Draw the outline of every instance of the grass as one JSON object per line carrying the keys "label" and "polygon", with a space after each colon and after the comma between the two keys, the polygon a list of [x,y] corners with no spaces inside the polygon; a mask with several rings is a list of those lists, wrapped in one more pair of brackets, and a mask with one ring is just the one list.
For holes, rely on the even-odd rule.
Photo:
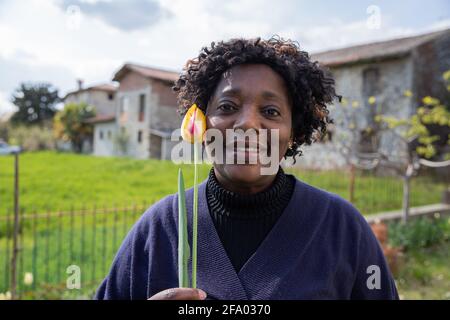
{"label": "grass", "polygon": [[423,217],[410,220],[406,224],[399,222],[392,222],[388,224],[389,228],[389,244],[394,247],[398,248],[402,248],[403,254],[398,261],[397,274],[394,274],[401,299],[450,299],[450,217],[437,214],[433,217]]}
{"label": "grass", "polygon": [[[128,205],[132,203],[152,203],[167,195],[177,191],[177,176],[178,166],[169,161],[147,160],[139,160],[124,158],[103,158],[65,153],[45,152],[25,153],[20,156],[20,177],[19,181],[20,197],[20,207],[27,212],[35,210],[42,211],[69,210],[72,206],[81,207]],[[391,177],[377,177],[359,172],[356,179],[354,204],[364,214],[401,208],[402,186],[400,179]],[[307,183],[338,194],[348,199],[349,179],[347,172],[339,171],[318,172],[314,171],[302,171],[289,169],[288,171]],[[428,177],[416,177],[412,182],[411,205],[416,206],[439,202],[445,186],[443,182],[437,182]],[[13,208],[14,160],[12,156],[1,156],[0,161],[0,217]],[[192,186],[193,176],[193,166],[182,165],[187,188]],[[211,165],[199,165],[199,182],[207,177]]]}
{"label": "grass", "polygon": [[[79,266],[81,270],[81,279],[82,289],[73,291],[78,295],[86,295],[92,291],[92,287],[97,287],[108,271],[113,258],[128,231],[141,214],[141,210],[132,209],[128,211],[119,211],[105,214],[100,212],[94,214],[66,216],[51,215],[47,217],[24,220],[26,222],[19,236],[19,245],[20,249],[17,267],[19,292],[33,292],[37,289],[44,287],[54,287],[53,293],[58,287],[65,289],[65,282],[68,275],[65,270],[71,265]],[[12,238],[3,236],[0,240],[0,292],[5,292],[9,288],[11,270],[10,265],[12,254]],[[34,280],[32,287],[26,287],[22,281],[26,272],[32,272]],[[5,229],[5,221],[0,221],[0,228]],[[10,225],[9,230],[10,235],[12,229]]]}
{"label": "grass", "polygon": [[[68,210],[73,206],[79,207],[83,205],[89,207],[98,206],[129,205],[133,203],[149,203],[154,202],[168,194],[176,192],[177,171],[179,167],[168,161],[146,160],[138,160],[123,158],[99,158],[86,155],[79,155],[64,153],[41,152],[37,153],[25,153],[20,156],[20,207],[29,212],[35,209],[42,211],[47,209],[51,211]],[[14,182],[13,171],[14,158],[10,157],[0,157],[0,204],[1,214],[13,207],[13,186]],[[192,186],[193,176],[193,170],[184,169],[187,188]],[[199,173],[200,180],[206,178],[208,171],[208,166],[201,166]]]}
{"label": "grass", "polygon": [[404,264],[405,266],[396,278],[396,282],[399,292],[401,299],[417,300],[430,299],[442,300],[443,299],[450,300],[450,240],[427,248],[419,248],[407,252]]}

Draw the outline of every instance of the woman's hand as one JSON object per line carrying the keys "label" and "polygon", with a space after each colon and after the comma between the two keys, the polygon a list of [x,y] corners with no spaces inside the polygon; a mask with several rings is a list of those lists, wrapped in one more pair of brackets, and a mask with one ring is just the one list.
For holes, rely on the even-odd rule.
{"label": "woman's hand", "polygon": [[148,300],[204,300],[207,295],[204,291],[200,289],[186,288],[170,288],[157,293],[149,298]]}

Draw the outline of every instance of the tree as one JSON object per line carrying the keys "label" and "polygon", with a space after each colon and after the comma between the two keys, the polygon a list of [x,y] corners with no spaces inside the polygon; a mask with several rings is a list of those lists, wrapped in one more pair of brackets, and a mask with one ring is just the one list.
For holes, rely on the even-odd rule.
{"label": "tree", "polygon": [[18,109],[12,117],[11,120],[13,124],[22,124],[26,125],[33,124],[42,124],[46,121],[51,120],[54,116],[56,112],[56,104],[61,101],[58,94],[58,90],[48,83],[40,83],[36,84],[28,83],[22,83],[13,93],[11,101]]}
{"label": "tree", "polygon": [[[435,98],[427,96],[422,99],[423,105],[417,108],[415,113],[408,118],[404,119],[399,119],[391,116],[377,115],[375,120],[379,123],[382,130],[390,130],[401,142],[405,151],[405,159],[402,161],[393,161],[379,149],[372,158],[375,164],[393,168],[403,179],[403,220],[407,222],[409,215],[409,210],[410,180],[418,172],[421,167],[441,168],[450,166],[450,152],[448,152],[450,143],[450,115],[449,108]],[[447,83],[447,89],[450,89],[450,72],[448,71],[443,75],[444,79]],[[440,134],[431,134],[431,128]],[[410,91],[407,95],[411,96]]]}
{"label": "tree", "polygon": [[[343,154],[351,169],[351,180],[354,181],[354,167],[371,170],[378,167],[389,168],[403,179],[403,220],[407,220],[409,216],[409,205],[410,183],[411,178],[416,175],[421,167],[441,168],[450,166],[450,117],[449,106],[435,98],[429,96],[422,98],[422,106],[418,107],[413,115],[405,119],[383,115],[382,103],[378,105],[376,97],[369,97],[368,104],[374,108],[370,114],[371,118],[367,123],[359,124],[355,115],[355,110],[350,110],[347,106],[348,102],[344,100],[341,104],[340,116],[337,122],[346,129],[341,135],[340,142],[336,144],[336,148]],[[388,140],[395,148],[387,149],[392,151],[388,153],[380,148],[380,136],[388,131],[392,137]],[[447,90],[450,91],[450,70],[442,75],[447,84]],[[402,94],[406,98],[412,98],[412,92],[407,90]],[[352,101],[352,109],[359,109],[359,101]],[[353,192],[351,182],[350,193],[351,200]],[[393,149],[397,151],[395,155],[391,154]]]}
{"label": "tree", "polygon": [[91,136],[93,132],[93,128],[92,124],[86,123],[87,119],[95,116],[95,108],[85,103],[70,103],[65,105],[63,110],[59,111],[54,118],[54,132],[56,137],[65,141],[70,141],[72,144],[73,151],[80,153],[82,150],[83,141]]}
{"label": "tree", "polygon": [[371,95],[368,99],[367,104],[370,109],[360,107],[365,104],[357,100],[344,97],[340,100],[339,107],[339,111],[334,118],[334,122],[338,127],[335,133],[336,139],[331,146],[340,153],[350,169],[349,200],[354,202],[354,194],[356,174],[356,168],[367,169],[373,169],[372,163],[363,162],[360,155],[374,154],[380,146],[380,136],[382,129],[379,124],[375,119],[384,112],[383,107],[384,103],[381,99]]}
{"label": "tree", "polygon": [[125,127],[122,127],[120,131],[114,136],[114,143],[119,152],[123,155],[126,155],[128,148],[129,140],[130,136],[129,135],[126,131]]}

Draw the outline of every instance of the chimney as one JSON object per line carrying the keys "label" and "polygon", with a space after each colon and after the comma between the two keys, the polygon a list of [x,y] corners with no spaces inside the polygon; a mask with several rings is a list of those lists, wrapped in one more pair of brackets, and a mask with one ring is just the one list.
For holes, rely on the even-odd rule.
{"label": "chimney", "polygon": [[85,82],[81,79],[77,79],[78,89],[78,90],[82,90],[83,88],[83,82]]}

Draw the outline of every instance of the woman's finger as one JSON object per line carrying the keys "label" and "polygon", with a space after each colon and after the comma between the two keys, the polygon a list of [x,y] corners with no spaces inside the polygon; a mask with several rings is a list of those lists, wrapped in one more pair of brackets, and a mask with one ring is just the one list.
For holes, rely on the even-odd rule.
{"label": "woman's finger", "polygon": [[170,288],[157,293],[147,300],[203,300],[206,298],[206,294],[203,290],[199,289],[187,288]]}

